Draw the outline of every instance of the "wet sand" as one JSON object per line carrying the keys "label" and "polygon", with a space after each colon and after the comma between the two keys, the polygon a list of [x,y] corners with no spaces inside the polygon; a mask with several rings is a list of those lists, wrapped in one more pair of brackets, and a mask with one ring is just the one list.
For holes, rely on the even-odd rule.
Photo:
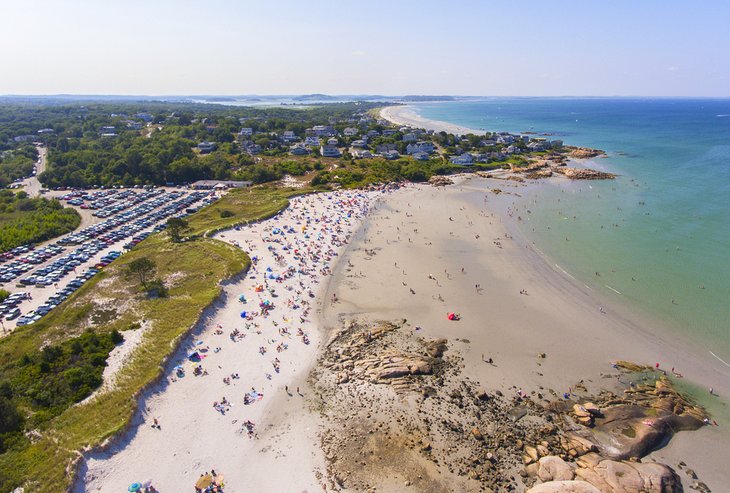
{"label": "wet sand", "polygon": [[[601,376],[612,372],[611,361],[626,360],[651,365],[658,361],[663,368],[675,367],[689,380],[713,386],[721,396],[730,392],[725,374],[702,352],[683,341],[668,339],[658,326],[623,307],[608,302],[543,256],[519,234],[514,218],[507,213],[514,196],[487,191],[494,187],[510,190],[506,182],[473,177],[451,187],[412,186],[407,190],[390,196],[377,205],[344,256],[329,287],[329,295],[336,293],[341,302],[325,307],[325,319],[334,327],[339,320],[354,317],[370,320],[392,320],[404,318],[426,338],[446,337],[464,359],[465,374],[491,390],[499,390],[509,397],[521,390],[528,392],[549,389],[562,396],[583,379],[589,391],[598,391],[607,382]],[[670,445],[652,455],[676,469],[682,459],[712,488],[728,480],[722,469],[724,443],[729,443],[724,422],[720,426],[676,434]],[[448,321],[448,312],[460,313],[461,321]],[[492,357],[493,365],[482,361]]]}

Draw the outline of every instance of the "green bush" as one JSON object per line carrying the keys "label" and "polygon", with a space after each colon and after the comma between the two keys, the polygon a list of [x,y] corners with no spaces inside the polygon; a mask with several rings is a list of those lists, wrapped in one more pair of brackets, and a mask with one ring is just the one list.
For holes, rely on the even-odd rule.
{"label": "green bush", "polygon": [[235,216],[235,214],[231,211],[227,209],[222,209],[219,214],[221,218],[226,218]]}

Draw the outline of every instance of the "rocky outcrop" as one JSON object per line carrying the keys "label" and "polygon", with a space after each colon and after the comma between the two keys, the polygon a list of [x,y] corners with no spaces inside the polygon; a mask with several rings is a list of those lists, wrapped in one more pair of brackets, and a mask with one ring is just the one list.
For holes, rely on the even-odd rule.
{"label": "rocky outcrop", "polygon": [[570,179],[577,180],[593,180],[614,179],[616,175],[609,173],[603,172],[586,168],[558,167],[552,167],[552,171],[563,175]]}
{"label": "rocky outcrop", "polygon": [[[574,470],[570,465],[558,457],[550,456],[541,458],[538,464],[537,478],[544,483],[531,488],[527,493],[544,492],[585,491],[598,491],[604,493],[625,493],[634,492],[657,493],[682,493],[681,482],[677,474],[668,466],[656,463],[643,463],[602,459],[597,454],[593,453],[577,463],[578,467]],[[588,484],[594,489],[569,489],[572,488],[586,488]]]}
{"label": "rocky outcrop", "polygon": [[449,178],[445,176],[435,175],[429,179],[428,183],[434,186],[443,186],[452,185],[454,182]]}
{"label": "rocky outcrop", "polygon": [[585,148],[578,147],[573,149],[568,152],[568,156],[575,159],[588,159],[592,158],[605,156],[605,151],[597,149]]}
{"label": "rocky outcrop", "polygon": [[568,481],[555,481],[536,485],[527,491],[527,493],[603,493],[592,485],[584,481],[578,481],[570,480]]}
{"label": "rocky outcrop", "polygon": [[542,482],[555,481],[565,481],[574,479],[575,474],[572,467],[562,459],[556,456],[546,456],[546,457],[539,458],[537,476]]}

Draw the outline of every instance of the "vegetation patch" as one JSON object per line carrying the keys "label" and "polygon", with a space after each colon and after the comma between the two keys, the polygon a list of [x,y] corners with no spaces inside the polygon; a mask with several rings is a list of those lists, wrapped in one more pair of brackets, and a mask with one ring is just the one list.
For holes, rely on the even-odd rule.
{"label": "vegetation patch", "polygon": [[7,251],[24,244],[41,242],[67,233],[77,228],[81,220],[79,214],[72,208],[64,208],[59,201],[42,198],[29,198],[25,192],[14,193],[10,190],[0,190],[0,251]]}
{"label": "vegetation patch", "polygon": [[[161,375],[162,364],[182,337],[197,321],[203,309],[211,304],[220,294],[219,282],[245,270],[251,261],[240,249],[219,241],[206,238],[172,242],[166,233],[151,236],[132,251],[111,264],[41,321],[18,329],[0,341],[0,431],[3,441],[0,457],[0,491],[9,491],[24,485],[27,491],[50,492],[66,491],[72,479],[73,462],[78,459],[78,451],[96,446],[122,430],[130,420],[136,407],[135,395]],[[287,192],[255,191],[234,192],[226,196],[223,208],[232,212],[233,216],[224,218],[211,206],[188,218],[193,233],[241,222],[252,221],[275,213],[287,205]],[[113,388],[90,399],[80,402],[102,384],[101,377],[109,353],[127,329],[139,327],[143,319],[149,327],[129,361],[117,374]],[[164,288],[165,296],[149,296],[147,290],[140,290],[140,277],[129,274],[129,265],[144,257],[155,265],[154,278],[146,279],[148,287]],[[98,297],[98,283],[105,286],[103,300]]]}

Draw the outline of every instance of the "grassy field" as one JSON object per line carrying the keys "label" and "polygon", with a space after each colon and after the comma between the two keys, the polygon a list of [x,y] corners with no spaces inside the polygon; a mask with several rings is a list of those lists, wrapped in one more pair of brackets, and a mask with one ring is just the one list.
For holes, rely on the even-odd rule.
{"label": "grassy field", "polygon": [[[150,237],[131,252],[113,263],[43,320],[33,325],[20,328],[0,341],[0,380],[12,378],[25,354],[36,352],[44,344],[58,344],[80,335],[90,326],[97,334],[106,334],[115,329],[122,331],[145,325],[149,327],[141,342],[117,377],[115,388],[86,403],[70,407],[52,416],[24,401],[22,396],[13,397],[26,416],[26,429],[35,429],[34,440],[23,437],[14,441],[0,457],[0,492],[24,485],[26,492],[61,492],[67,489],[72,479],[74,461],[78,459],[78,451],[94,447],[124,428],[132,416],[136,406],[134,395],[161,375],[161,365],[183,335],[195,324],[201,313],[220,293],[219,281],[235,275],[248,267],[250,260],[242,251],[222,242],[202,237],[182,243],[172,243],[162,234]],[[272,216],[288,204],[287,197],[303,191],[253,189],[234,192],[188,219],[194,234],[199,234],[234,224]],[[168,298],[149,299],[141,291],[136,281],[126,275],[125,265],[139,257],[148,257],[158,264],[156,276],[164,281],[169,290]],[[221,217],[220,211],[226,209],[233,214]]]}
{"label": "grassy field", "polygon": [[312,188],[286,189],[276,189],[268,187],[255,187],[253,188],[232,190],[219,200],[190,217],[188,221],[191,228],[190,234],[194,236],[199,235],[204,235],[239,224],[266,219],[288,206],[288,197],[312,192]]}

